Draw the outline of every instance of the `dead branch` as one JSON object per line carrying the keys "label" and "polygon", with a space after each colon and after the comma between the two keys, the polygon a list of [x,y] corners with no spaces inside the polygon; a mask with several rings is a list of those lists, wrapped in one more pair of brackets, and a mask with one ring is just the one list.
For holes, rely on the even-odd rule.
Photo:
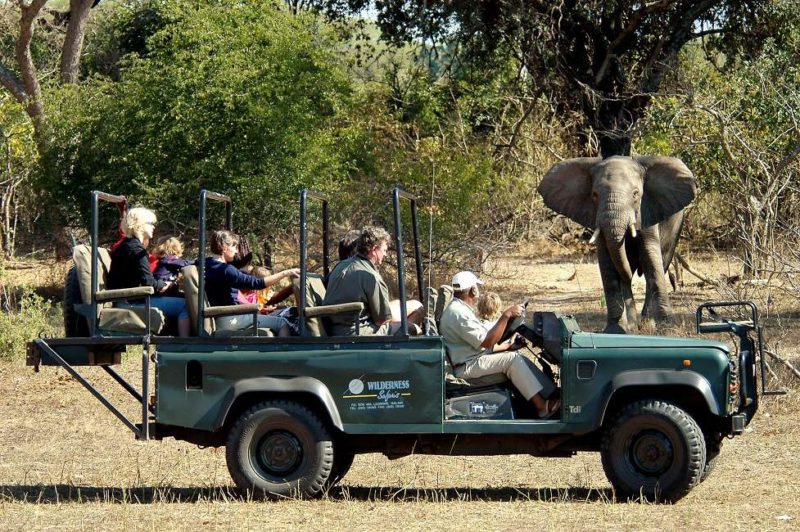
{"label": "dead branch", "polygon": [[707,277],[693,269],[685,259],[680,253],[676,252],[675,254],[675,258],[683,268],[691,274],[705,283],[714,286],[720,286],[721,282],[718,280],[712,279]]}
{"label": "dead branch", "polygon": [[787,360],[779,356],[775,353],[768,350],[764,350],[764,353],[782,364],[786,367],[800,380],[800,371],[796,368]]}

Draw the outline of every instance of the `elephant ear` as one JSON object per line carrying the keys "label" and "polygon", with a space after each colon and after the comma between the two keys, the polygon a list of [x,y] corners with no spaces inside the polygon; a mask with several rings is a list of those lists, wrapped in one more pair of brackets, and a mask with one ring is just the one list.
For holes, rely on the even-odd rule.
{"label": "elephant ear", "polygon": [[592,186],[591,167],[602,160],[598,157],[583,157],[566,160],[556,164],[549,170],[542,180],[537,189],[547,206],[557,212],[588,228],[594,228],[596,224],[595,206],[591,198]]}
{"label": "elephant ear", "polygon": [[695,178],[692,173],[680,159],[672,157],[652,156],[634,158],[645,170],[643,185],[643,192],[641,212],[642,227],[648,227],[661,222],[684,209],[695,198],[696,188]]}

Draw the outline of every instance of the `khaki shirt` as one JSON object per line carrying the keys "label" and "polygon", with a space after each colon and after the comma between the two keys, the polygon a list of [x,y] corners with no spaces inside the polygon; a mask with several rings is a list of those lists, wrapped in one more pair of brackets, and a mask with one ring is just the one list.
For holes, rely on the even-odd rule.
{"label": "khaki shirt", "polygon": [[360,255],[339,262],[331,272],[327,286],[323,305],[330,305],[354,302],[364,302],[365,308],[360,315],[353,313],[344,313],[333,315],[328,318],[329,333],[333,336],[351,336],[356,334],[355,323],[357,316],[361,323],[360,330],[361,334],[374,334],[379,330],[377,325],[391,318],[388,289],[380,274],[371,261]]}
{"label": "khaki shirt", "polygon": [[486,337],[488,330],[484,324],[476,315],[472,308],[463,301],[454,297],[443,312],[440,321],[439,331],[445,340],[446,347],[452,364],[460,365],[487,352],[488,351],[480,346]]}

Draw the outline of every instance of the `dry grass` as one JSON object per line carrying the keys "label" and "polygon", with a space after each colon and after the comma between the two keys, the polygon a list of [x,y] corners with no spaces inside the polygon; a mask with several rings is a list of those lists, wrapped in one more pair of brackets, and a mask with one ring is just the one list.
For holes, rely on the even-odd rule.
{"label": "dry grass", "polygon": [[[360,455],[342,485],[317,501],[288,500],[264,503],[242,500],[232,489],[222,450],[202,449],[178,441],[139,442],[64,371],[45,367],[38,375],[18,362],[0,364],[0,413],[7,426],[0,434],[0,523],[3,529],[153,529],[172,528],[361,530],[454,529],[526,530],[535,528],[554,529],[796,529],[800,519],[800,454],[800,424],[796,413],[800,405],[800,393],[794,387],[786,397],[767,399],[745,435],[725,442],[718,467],[709,479],[676,505],[616,503],[596,454],[582,453],[570,459],[540,459],[523,456],[501,457],[440,457],[416,456],[390,461],[380,455]],[[529,261],[520,254],[491,265],[485,276],[508,302],[531,296],[534,306],[576,313],[586,329],[600,328],[604,318],[596,265],[576,259],[571,262]],[[676,294],[679,321],[686,319],[696,301],[714,298],[715,293],[691,284]],[[89,370],[92,378],[134,417],[137,406],[99,371]],[[796,321],[786,319],[784,346],[797,346]],[[137,356],[130,356],[122,369],[134,380]],[[725,266],[700,260],[709,270]]]}

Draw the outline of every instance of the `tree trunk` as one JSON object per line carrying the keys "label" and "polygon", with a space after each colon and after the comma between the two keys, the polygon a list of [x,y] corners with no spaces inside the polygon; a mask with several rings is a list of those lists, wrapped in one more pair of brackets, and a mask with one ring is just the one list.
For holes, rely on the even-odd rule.
{"label": "tree trunk", "polygon": [[32,120],[36,137],[40,150],[44,145],[45,133],[44,135],[45,117],[41,94],[41,89],[32,56],[30,46],[32,40],[35,20],[47,0],[34,0],[28,5],[21,4],[20,31],[15,50],[23,84],[26,94],[24,105],[27,113]]}
{"label": "tree trunk", "polygon": [[70,14],[65,39],[62,50],[60,73],[62,83],[76,83],[79,78],[79,67],[86,27],[89,16],[94,0],[70,0]]}

